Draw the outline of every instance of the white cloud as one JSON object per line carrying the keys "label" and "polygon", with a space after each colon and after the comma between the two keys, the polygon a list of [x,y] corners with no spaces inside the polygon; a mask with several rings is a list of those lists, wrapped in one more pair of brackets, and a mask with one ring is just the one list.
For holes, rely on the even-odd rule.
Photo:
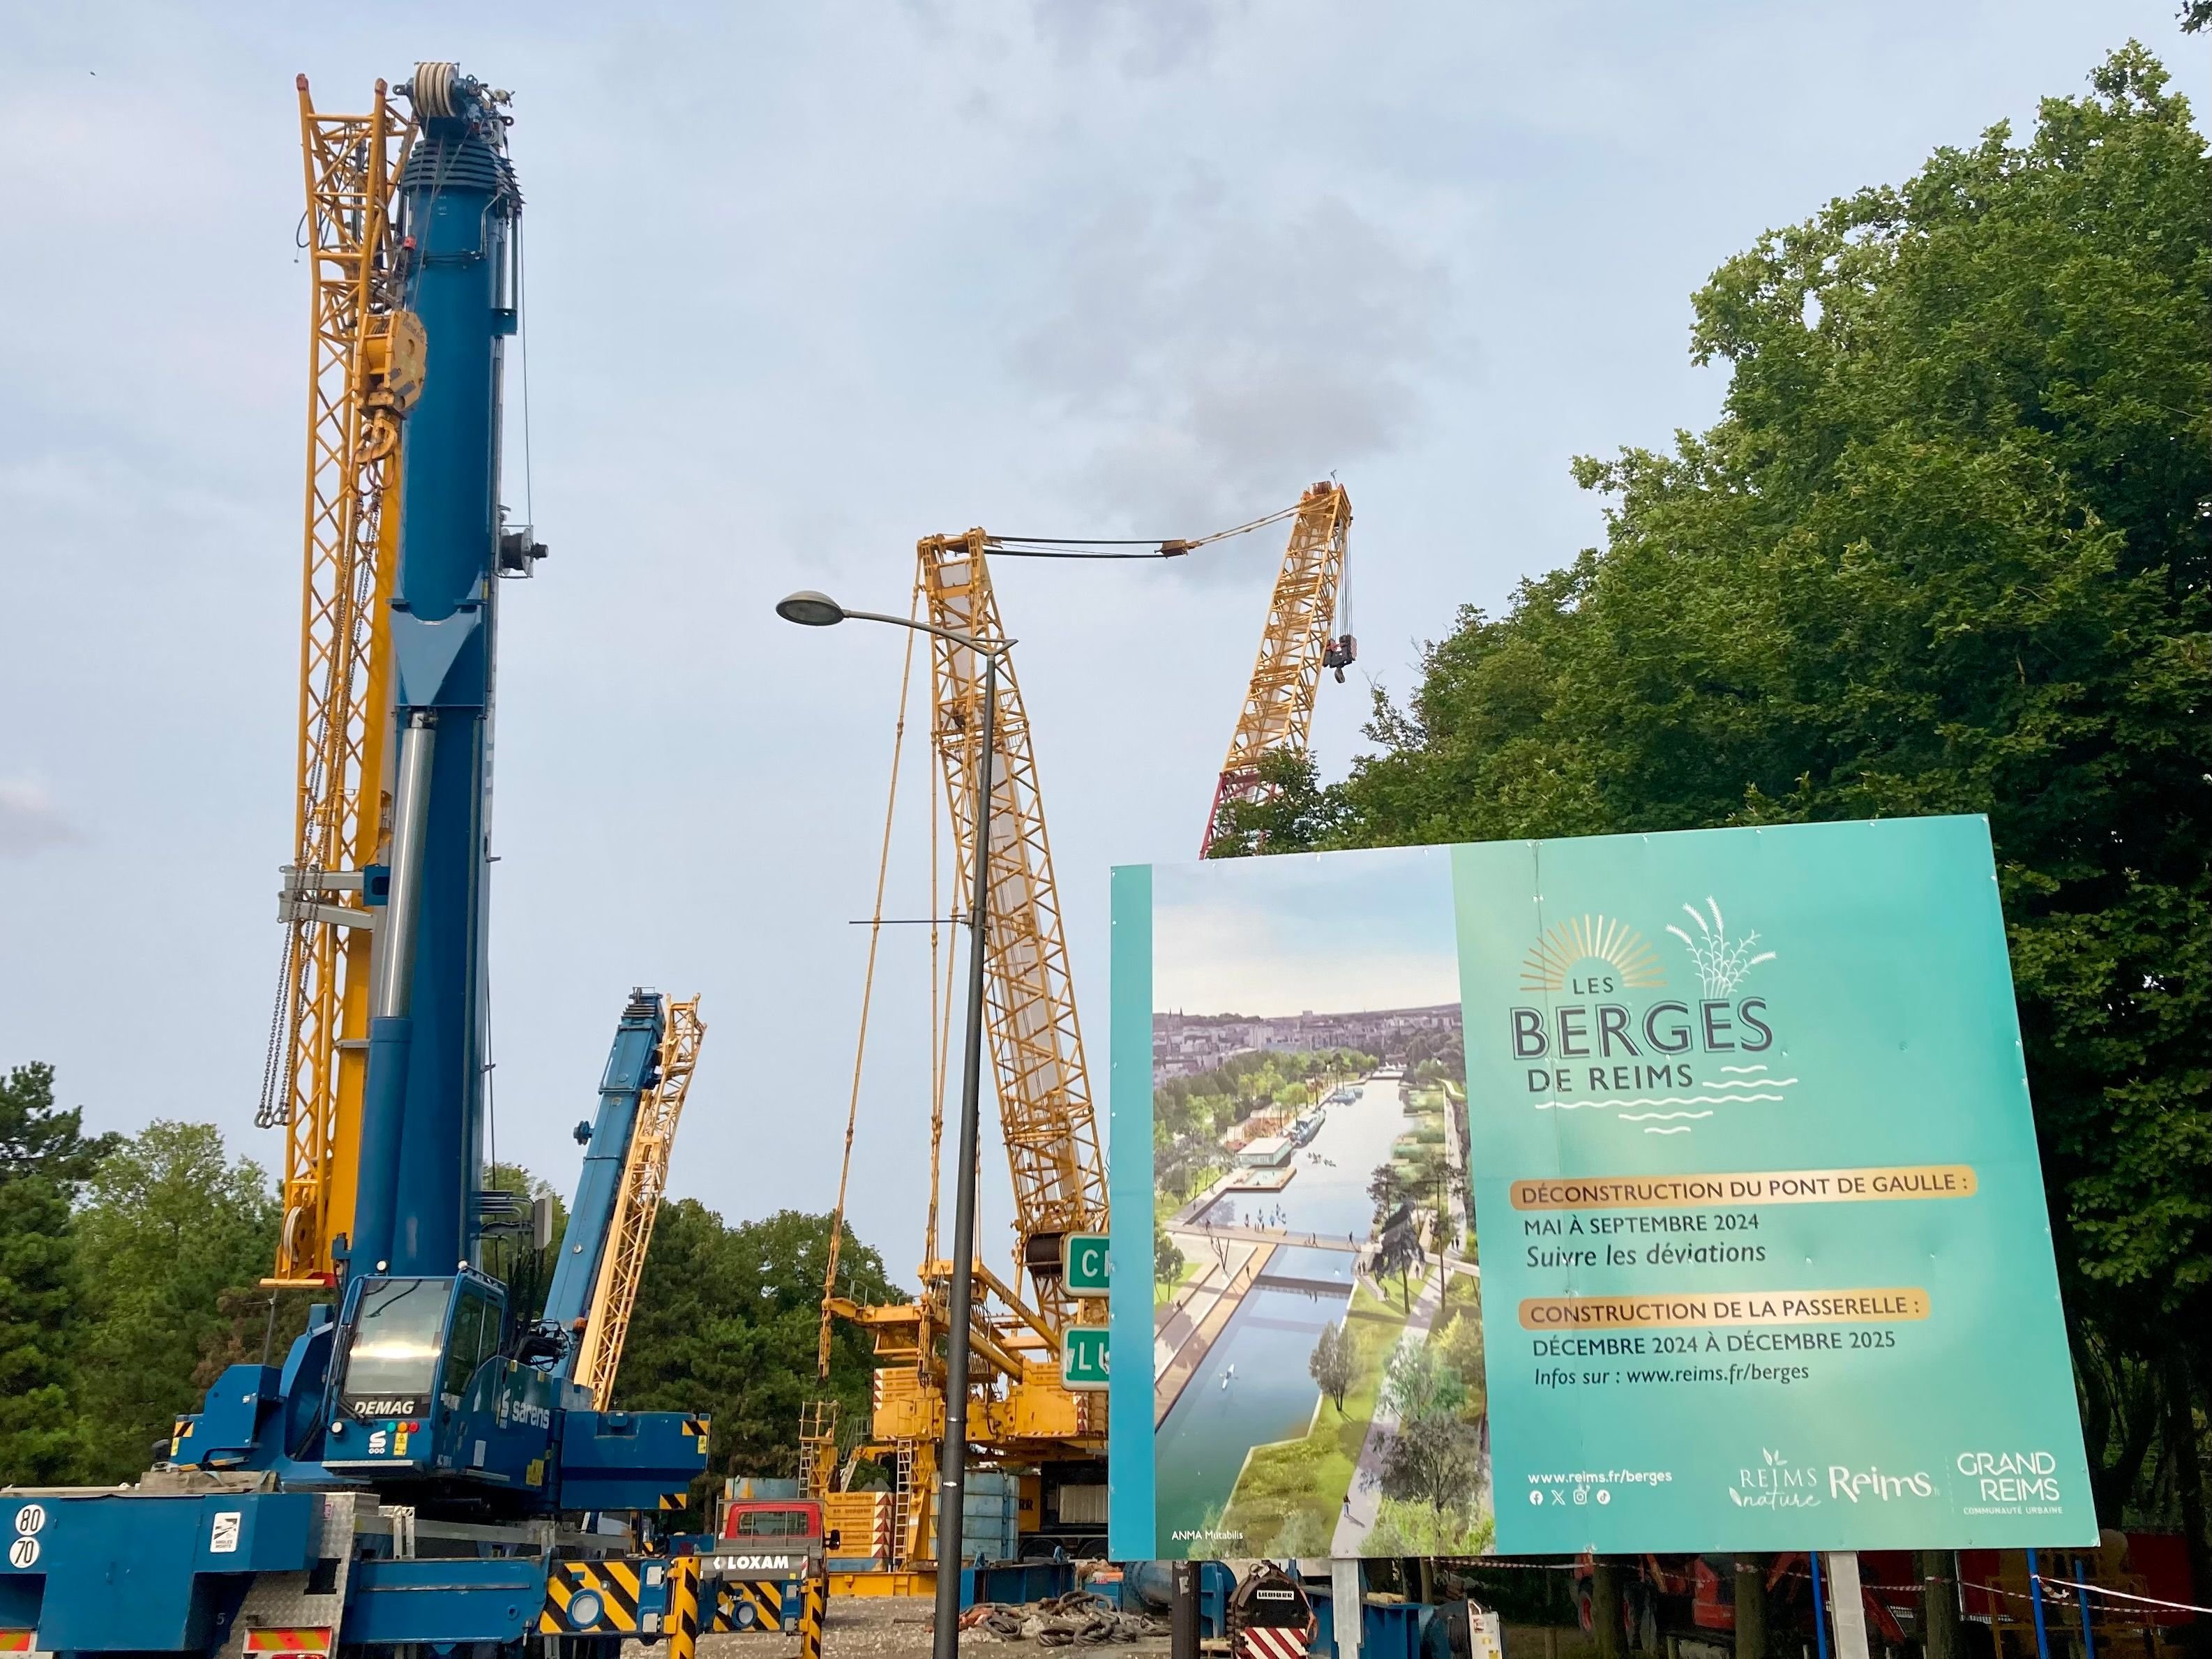
{"label": "white cloud", "polygon": [[64,815],[45,787],[30,781],[0,779],[0,857],[27,857],[49,848],[80,842],[84,837]]}

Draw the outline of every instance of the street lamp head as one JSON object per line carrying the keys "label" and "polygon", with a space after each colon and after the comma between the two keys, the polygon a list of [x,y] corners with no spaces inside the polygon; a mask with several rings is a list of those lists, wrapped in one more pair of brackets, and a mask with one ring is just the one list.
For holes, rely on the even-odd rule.
{"label": "street lamp head", "polygon": [[788,622],[812,627],[823,627],[838,623],[846,619],[847,613],[840,605],[825,594],[812,590],[801,590],[790,594],[777,603],[775,608],[777,614]]}

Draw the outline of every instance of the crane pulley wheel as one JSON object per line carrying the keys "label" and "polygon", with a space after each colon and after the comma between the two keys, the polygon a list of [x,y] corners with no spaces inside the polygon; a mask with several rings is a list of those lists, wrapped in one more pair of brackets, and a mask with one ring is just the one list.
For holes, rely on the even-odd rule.
{"label": "crane pulley wheel", "polygon": [[428,62],[416,64],[410,81],[401,90],[408,97],[418,116],[426,118],[450,118],[457,114],[453,103],[453,90],[461,73],[456,62]]}

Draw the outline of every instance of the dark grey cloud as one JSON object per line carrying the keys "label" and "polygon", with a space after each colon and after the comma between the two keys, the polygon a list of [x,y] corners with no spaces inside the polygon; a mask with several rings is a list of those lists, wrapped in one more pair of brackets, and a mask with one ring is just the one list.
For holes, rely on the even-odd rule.
{"label": "dark grey cloud", "polygon": [[1333,194],[1271,210],[1231,200],[1218,185],[1201,179],[1166,198],[1121,200],[1090,218],[1063,250],[1057,301],[1012,347],[1014,371],[1085,436],[1074,471],[1092,501],[1175,534],[1212,529],[1274,506],[1314,477],[1394,451],[1420,428],[1438,360],[1462,355],[1452,342],[1454,284],[1443,263]]}

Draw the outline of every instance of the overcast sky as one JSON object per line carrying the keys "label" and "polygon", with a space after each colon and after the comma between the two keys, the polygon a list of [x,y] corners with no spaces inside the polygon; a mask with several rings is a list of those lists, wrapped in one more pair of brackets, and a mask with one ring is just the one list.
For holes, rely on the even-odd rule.
{"label": "overcast sky", "polygon": [[1347,854],[1190,863],[1156,868],[1153,889],[1153,1006],[1156,1012],[1280,1017],[1304,1013],[1346,1013],[1457,1003],[1461,994],[1450,854],[1442,848],[1401,848]]}
{"label": "overcast sky", "polygon": [[[1691,290],[1757,234],[2082,84],[2102,52],[2135,33],[2165,55],[2202,109],[2205,53],[2173,30],[2174,0],[1340,6],[1279,0],[885,0],[877,4],[534,7],[7,4],[0,61],[0,210],[13,232],[0,275],[0,1064],[46,1058],[94,1128],[133,1129],[156,1115],[213,1120],[267,1164],[281,1149],[252,1127],[280,944],[273,897],[290,830],[307,301],[293,75],[341,109],[434,56],[515,90],[514,151],[527,198],[530,501],[553,558],[503,611],[494,948],[499,1149],[568,1186],[613,1023],[631,983],[703,992],[710,1031],[672,1182],[735,1219],[832,1198],[877,841],[899,659],[890,629],[795,630],[769,610],[794,586],[901,610],[917,535],[980,525],[1019,535],[1194,534],[1278,507],[1334,471],[1352,495],[1353,683],[1325,686],[1316,745],[1332,774],[1358,748],[1368,681],[1408,689],[1421,641],[1601,538],[1600,505],[1571,485],[1568,460],[1708,422],[1723,383],[1686,357]],[[1031,716],[1103,1109],[1107,868],[1192,854],[1281,548],[1274,531],[1175,565],[1002,565],[997,575]],[[861,1121],[854,1218],[901,1276],[918,1258],[925,1147],[921,929],[891,936]],[[890,915],[924,908],[918,817],[895,865]]]}

